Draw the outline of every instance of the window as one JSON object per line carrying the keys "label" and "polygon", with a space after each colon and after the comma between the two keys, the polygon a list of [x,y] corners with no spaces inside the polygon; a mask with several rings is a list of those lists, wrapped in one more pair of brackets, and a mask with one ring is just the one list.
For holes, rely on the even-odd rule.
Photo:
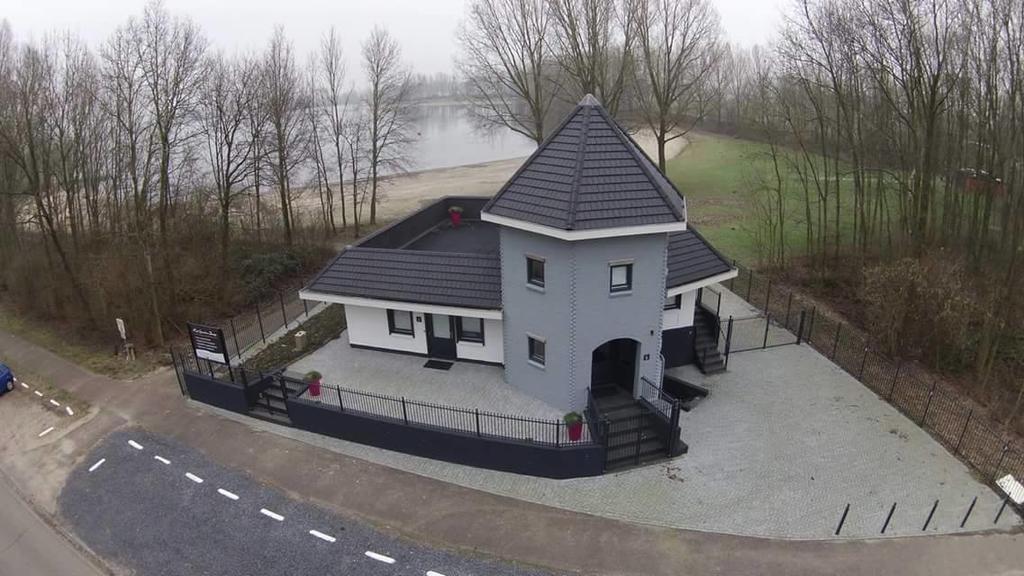
{"label": "window", "polygon": [[527,266],[528,284],[543,288],[545,285],[545,264],[544,260],[537,258],[527,256]]}
{"label": "window", "polygon": [[610,267],[610,293],[616,293],[629,292],[632,288],[632,264],[612,264]]}
{"label": "window", "polygon": [[529,359],[531,362],[541,366],[545,366],[546,350],[546,345],[545,341],[532,336],[528,336],[528,349]]}
{"label": "window", "polygon": [[664,309],[667,310],[677,309],[681,308],[681,295],[677,295],[675,296],[666,298],[664,305]]}
{"label": "window", "polygon": [[414,334],[412,312],[388,309],[387,312],[389,333],[394,334],[399,334],[413,336]]}
{"label": "window", "polygon": [[474,342],[484,344],[483,319],[479,318],[465,317],[460,317],[457,326],[457,335],[459,341]]}

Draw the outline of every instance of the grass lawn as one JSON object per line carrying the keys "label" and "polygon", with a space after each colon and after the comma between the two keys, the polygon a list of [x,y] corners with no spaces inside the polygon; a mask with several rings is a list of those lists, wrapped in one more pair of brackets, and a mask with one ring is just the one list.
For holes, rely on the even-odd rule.
{"label": "grass lawn", "polygon": [[[774,174],[767,145],[754,141],[701,132],[691,132],[687,137],[690,143],[681,154],[667,163],[667,174],[686,198],[690,222],[725,255],[749,266],[757,266],[760,257],[756,232],[758,224],[758,191],[763,180],[774,181]],[[806,224],[803,189],[797,177],[784,166],[785,230],[787,255],[803,254],[806,243]],[[844,180],[841,185],[843,196],[842,225],[844,243],[850,240],[853,192],[851,180]],[[829,237],[834,236],[834,194],[829,201]],[[817,219],[818,201],[816,193],[812,191],[812,215]]]}

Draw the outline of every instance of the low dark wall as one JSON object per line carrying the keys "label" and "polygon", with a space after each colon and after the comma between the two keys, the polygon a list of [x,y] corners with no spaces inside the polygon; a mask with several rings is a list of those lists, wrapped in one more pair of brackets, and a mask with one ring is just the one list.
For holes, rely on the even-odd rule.
{"label": "low dark wall", "polygon": [[407,217],[384,228],[367,237],[357,244],[361,247],[374,248],[397,248],[407,244],[438,224],[448,219],[448,208],[452,206],[460,206],[463,210],[463,218],[467,220],[479,220],[481,209],[490,198],[470,197],[463,197],[459,196],[442,198]]}
{"label": "low dark wall", "polygon": [[693,363],[695,359],[694,345],[695,331],[694,327],[683,327],[663,331],[662,342],[662,354],[665,358],[665,367],[668,368],[676,367]]}
{"label": "low dark wall", "polygon": [[602,475],[605,459],[604,447],[598,446],[552,447],[490,438],[379,419],[368,416],[289,399],[288,404],[289,415],[295,427],[309,431],[351,441],[424,457],[477,467],[559,479]]}
{"label": "low dark wall", "polygon": [[232,411],[247,414],[249,409],[249,405],[244,388],[240,385],[227,381],[218,380],[211,377],[189,372],[184,372],[184,380],[190,398],[194,400]]}

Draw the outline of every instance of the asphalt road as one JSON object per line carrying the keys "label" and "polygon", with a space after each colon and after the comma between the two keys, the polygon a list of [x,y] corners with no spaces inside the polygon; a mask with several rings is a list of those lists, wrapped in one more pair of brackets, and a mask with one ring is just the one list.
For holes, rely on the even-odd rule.
{"label": "asphalt road", "polygon": [[4,478],[0,475],[0,576],[43,575],[78,576],[101,576],[101,572],[97,569],[64,538],[43,521],[14,491]]}
{"label": "asphalt road", "polygon": [[143,576],[338,575],[519,576],[548,574],[532,568],[425,547],[379,531],[363,523],[339,517],[317,507],[297,501],[238,472],[215,465],[192,448],[136,430],[113,433],[70,476],[60,498],[61,512],[76,533],[94,552]]}

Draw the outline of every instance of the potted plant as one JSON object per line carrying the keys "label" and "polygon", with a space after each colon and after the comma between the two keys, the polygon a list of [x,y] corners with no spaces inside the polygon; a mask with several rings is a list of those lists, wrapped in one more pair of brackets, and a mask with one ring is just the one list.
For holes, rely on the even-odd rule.
{"label": "potted plant", "polygon": [[576,412],[568,412],[563,418],[568,430],[568,433],[570,441],[578,441],[582,438],[583,422],[582,416]]}
{"label": "potted plant", "polygon": [[319,398],[321,391],[321,385],[322,375],[318,372],[314,370],[306,373],[304,377],[305,382],[308,384],[308,391],[310,396],[314,398]]}
{"label": "potted plant", "polygon": [[452,206],[448,208],[450,220],[453,227],[457,227],[460,225],[462,216],[463,208],[459,206]]}

